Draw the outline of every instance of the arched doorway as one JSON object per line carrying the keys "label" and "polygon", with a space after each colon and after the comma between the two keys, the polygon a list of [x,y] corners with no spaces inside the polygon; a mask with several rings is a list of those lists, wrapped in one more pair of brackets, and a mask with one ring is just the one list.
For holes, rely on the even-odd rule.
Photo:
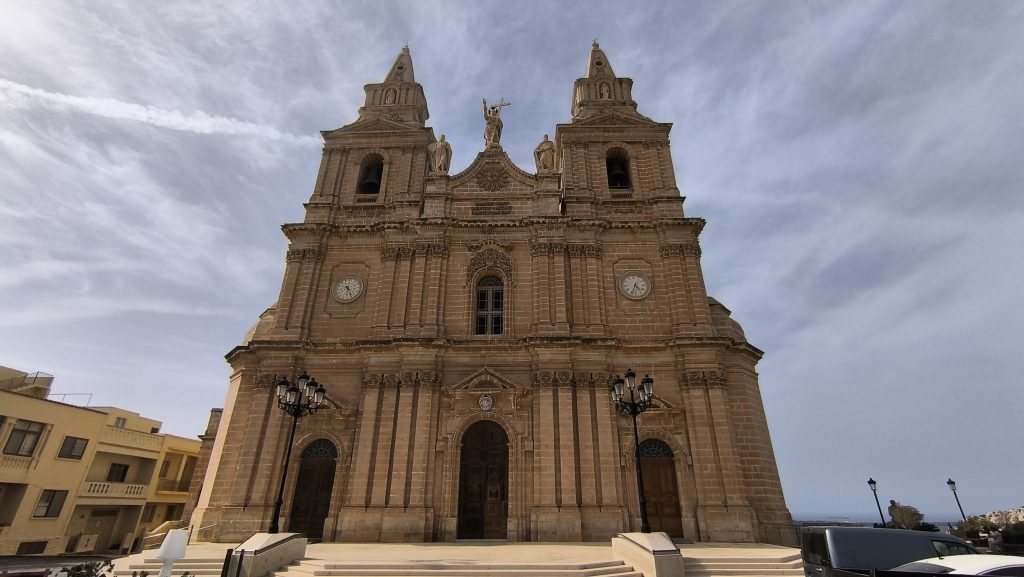
{"label": "arched doorway", "polygon": [[289,531],[304,534],[308,540],[322,540],[324,523],[329,510],[338,453],[334,444],[326,439],[320,439],[310,444],[303,452],[300,459],[289,521]]}
{"label": "arched doorway", "polygon": [[644,492],[649,523],[652,531],[662,531],[673,537],[684,538],[682,526],[681,510],[676,481],[675,464],[671,447],[657,439],[647,439],[640,443],[640,457],[642,465]]}
{"label": "arched doorway", "polygon": [[508,438],[502,427],[492,421],[481,421],[469,427],[463,436],[459,482],[459,499],[457,539],[507,539],[508,491]]}

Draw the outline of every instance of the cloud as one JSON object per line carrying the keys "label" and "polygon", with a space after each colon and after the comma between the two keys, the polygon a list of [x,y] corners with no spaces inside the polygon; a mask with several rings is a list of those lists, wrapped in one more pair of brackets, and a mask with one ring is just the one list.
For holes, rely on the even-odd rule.
{"label": "cloud", "polygon": [[0,103],[12,107],[19,106],[40,105],[61,110],[70,109],[106,118],[141,122],[159,127],[199,134],[212,134],[236,136],[252,136],[285,142],[304,147],[319,147],[324,142],[318,137],[289,134],[273,127],[220,116],[212,116],[200,111],[185,115],[179,111],[131,103],[109,98],[83,97],[47,91],[0,78]]}

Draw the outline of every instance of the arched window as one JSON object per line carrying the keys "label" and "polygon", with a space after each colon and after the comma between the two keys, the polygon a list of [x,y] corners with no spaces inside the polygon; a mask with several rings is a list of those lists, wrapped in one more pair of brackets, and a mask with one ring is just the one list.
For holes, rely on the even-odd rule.
{"label": "arched window", "polygon": [[358,194],[370,194],[375,195],[379,193],[382,179],[384,163],[382,157],[377,154],[370,154],[363,161],[360,170],[357,189]]}
{"label": "arched window", "polygon": [[326,439],[318,439],[305,448],[301,456],[304,459],[337,459],[338,455],[336,446],[330,441]]}
{"label": "arched window", "polygon": [[626,189],[631,188],[631,181],[629,171],[629,157],[627,152],[621,148],[614,148],[608,151],[606,158],[606,168],[609,188],[614,189]]}
{"label": "arched window", "polygon": [[503,281],[496,276],[487,276],[478,282],[476,288],[475,319],[475,335],[499,335],[503,333]]}
{"label": "arched window", "polygon": [[665,443],[658,439],[646,439],[640,443],[639,447],[640,457],[644,459],[673,459],[673,453],[670,447]]}

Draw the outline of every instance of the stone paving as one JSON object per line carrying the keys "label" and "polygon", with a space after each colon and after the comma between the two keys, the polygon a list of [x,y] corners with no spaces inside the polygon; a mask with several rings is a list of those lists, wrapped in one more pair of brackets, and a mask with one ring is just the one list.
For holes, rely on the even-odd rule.
{"label": "stone paving", "polygon": [[[531,543],[485,542],[457,543],[398,543],[392,544],[322,543],[312,544],[307,547],[306,558],[312,560],[358,562],[463,562],[467,564],[503,562],[558,563],[581,563],[613,560],[610,542],[604,543]],[[702,543],[679,545],[683,557],[727,557],[739,560],[749,558],[773,558],[781,561],[799,553],[798,549],[766,544],[715,544]],[[189,559],[223,559],[226,551],[238,545],[231,543],[196,543],[188,546],[187,554]],[[155,549],[115,560],[115,569],[125,568],[131,563],[139,563],[156,555]]]}

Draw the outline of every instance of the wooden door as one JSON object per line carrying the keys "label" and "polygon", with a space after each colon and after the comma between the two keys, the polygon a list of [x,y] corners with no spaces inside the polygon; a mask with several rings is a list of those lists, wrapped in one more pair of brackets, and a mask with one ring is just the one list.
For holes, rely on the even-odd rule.
{"label": "wooden door", "polygon": [[317,541],[322,540],[324,523],[330,509],[331,496],[333,489],[337,452],[334,444],[325,439],[320,439],[307,447],[300,458],[289,523],[289,531],[305,535],[307,539]]}
{"label": "wooden door", "polygon": [[641,460],[648,520],[652,531],[666,533],[672,537],[683,538],[682,516],[675,474],[675,463],[671,449],[661,441],[654,439],[649,439],[641,443]]}
{"label": "wooden door", "polygon": [[508,487],[508,439],[503,429],[493,422],[483,421],[470,427],[463,436],[459,484],[459,509],[457,539],[507,539]]}

